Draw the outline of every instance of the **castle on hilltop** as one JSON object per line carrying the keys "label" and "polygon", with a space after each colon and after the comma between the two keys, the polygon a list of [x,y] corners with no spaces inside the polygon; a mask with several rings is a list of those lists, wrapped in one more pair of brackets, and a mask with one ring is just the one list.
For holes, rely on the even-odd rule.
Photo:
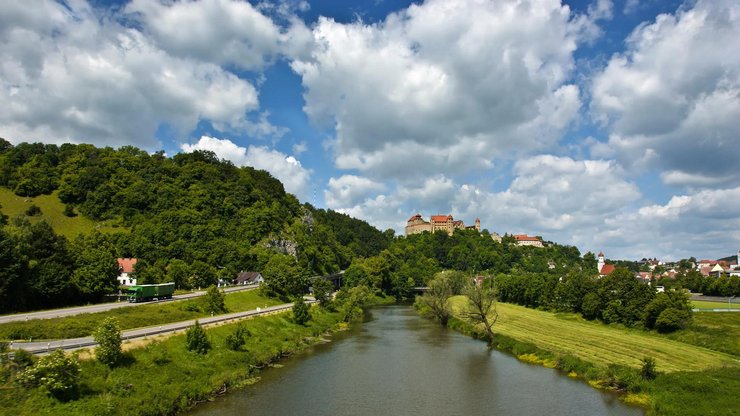
{"label": "castle on hilltop", "polygon": [[466,226],[462,220],[454,220],[453,215],[432,215],[429,221],[424,220],[421,214],[416,214],[409,219],[405,228],[405,235],[418,234],[426,231],[434,234],[437,231],[443,231],[451,235],[458,229],[472,229],[480,232],[480,219],[476,218],[475,225],[470,226]]}

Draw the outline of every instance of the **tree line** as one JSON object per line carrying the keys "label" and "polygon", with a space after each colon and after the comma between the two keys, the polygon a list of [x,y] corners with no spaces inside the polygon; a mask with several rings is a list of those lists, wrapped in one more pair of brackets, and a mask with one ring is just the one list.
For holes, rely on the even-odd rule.
{"label": "tree line", "polygon": [[68,212],[77,212],[93,220],[113,222],[122,231],[106,233],[93,232],[68,242],[42,221],[29,223],[26,218],[1,217],[0,236],[0,311],[7,312],[92,301],[116,290],[117,256],[138,258],[135,274],[141,284],[174,281],[179,289],[207,287],[221,279],[230,280],[240,271],[262,271],[265,277],[287,278],[305,291],[308,277],[336,272],[348,267],[356,257],[375,255],[389,246],[391,233],[384,233],[364,222],[330,210],[321,210],[300,202],[267,172],[248,167],[237,167],[208,151],[177,154],[169,158],[162,152],[151,154],[131,146],[116,149],[85,144],[61,144],[21,143],[15,146],[0,138],[0,185],[24,197],[55,193]]}

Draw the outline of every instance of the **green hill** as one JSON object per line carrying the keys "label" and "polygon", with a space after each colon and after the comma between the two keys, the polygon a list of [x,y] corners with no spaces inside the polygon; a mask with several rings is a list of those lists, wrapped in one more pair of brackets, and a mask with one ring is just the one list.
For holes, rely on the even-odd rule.
{"label": "green hill", "polygon": [[36,197],[21,197],[16,195],[9,189],[0,186],[0,212],[12,218],[19,215],[24,216],[27,209],[32,205],[38,206],[41,210],[41,215],[26,217],[33,223],[44,220],[50,224],[56,233],[71,239],[82,233],[87,233],[97,230],[102,232],[119,231],[125,230],[125,228],[120,228],[111,221],[95,222],[81,215],[70,217],[63,215],[64,205],[59,199],[56,191],[49,195],[40,195]]}

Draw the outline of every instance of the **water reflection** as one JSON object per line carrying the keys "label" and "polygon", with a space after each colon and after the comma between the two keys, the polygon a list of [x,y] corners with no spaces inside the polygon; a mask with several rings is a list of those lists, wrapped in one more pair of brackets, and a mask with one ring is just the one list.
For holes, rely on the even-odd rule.
{"label": "water reflection", "polygon": [[264,371],[261,382],[196,409],[192,415],[396,415],[543,415],[643,415],[640,409],[627,407],[610,395],[593,390],[585,384],[568,378],[553,370],[522,363],[510,356],[487,349],[484,343],[443,328],[433,322],[421,318],[408,306],[374,308],[372,319],[338,338],[332,343],[318,346],[309,353],[284,361],[284,367]]}

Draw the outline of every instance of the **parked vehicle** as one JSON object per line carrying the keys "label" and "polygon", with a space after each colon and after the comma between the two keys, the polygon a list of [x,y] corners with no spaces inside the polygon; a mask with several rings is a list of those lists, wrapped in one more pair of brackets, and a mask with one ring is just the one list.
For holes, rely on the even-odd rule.
{"label": "parked vehicle", "polygon": [[131,286],[128,291],[128,296],[129,302],[133,303],[150,301],[155,299],[159,300],[166,299],[171,299],[175,289],[175,283],[171,283],[140,285]]}

